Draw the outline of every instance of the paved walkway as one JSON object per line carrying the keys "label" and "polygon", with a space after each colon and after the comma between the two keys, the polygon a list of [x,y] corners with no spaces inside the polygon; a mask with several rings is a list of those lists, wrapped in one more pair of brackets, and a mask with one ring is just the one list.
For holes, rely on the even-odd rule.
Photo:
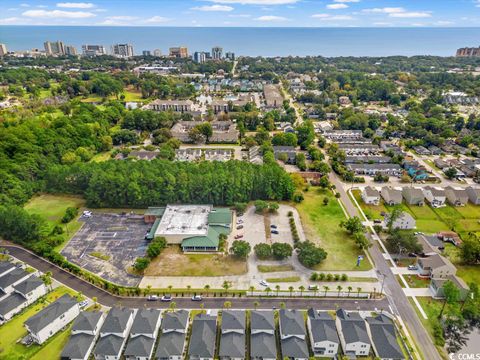
{"label": "paved walkway", "polygon": [[419,296],[422,297],[431,297],[432,295],[430,288],[404,288],[403,290],[406,296],[413,297]]}

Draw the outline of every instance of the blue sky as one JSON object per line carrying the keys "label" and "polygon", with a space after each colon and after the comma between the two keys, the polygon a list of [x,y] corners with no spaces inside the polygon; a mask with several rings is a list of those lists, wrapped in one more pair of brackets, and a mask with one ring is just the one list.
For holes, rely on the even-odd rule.
{"label": "blue sky", "polygon": [[92,25],[115,26],[248,26],[307,27],[389,27],[393,26],[412,27],[426,26],[449,27],[480,26],[480,0],[117,0],[59,1],[43,0],[28,1],[0,0],[0,25]]}

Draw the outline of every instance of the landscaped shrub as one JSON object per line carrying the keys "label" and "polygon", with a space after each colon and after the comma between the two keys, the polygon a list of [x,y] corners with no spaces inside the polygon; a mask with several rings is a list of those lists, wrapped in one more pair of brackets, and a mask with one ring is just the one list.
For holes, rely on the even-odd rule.
{"label": "landscaped shrub", "polygon": [[347,274],[342,274],[341,277],[341,281],[347,281],[348,279],[348,278]]}
{"label": "landscaped shrub", "polygon": [[334,276],[330,273],[329,272],[326,276],[326,281],[332,281],[333,277]]}
{"label": "landscaped shrub", "polygon": [[62,223],[67,223],[74,219],[78,214],[78,209],[74,207],[68,207],[63,217],[62,218]]}

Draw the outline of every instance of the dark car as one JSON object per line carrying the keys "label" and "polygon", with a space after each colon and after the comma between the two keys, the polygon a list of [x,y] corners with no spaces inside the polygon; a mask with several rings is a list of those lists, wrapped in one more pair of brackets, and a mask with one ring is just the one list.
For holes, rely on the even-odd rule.
{"label": "dark car", "polygon": [[273,229],[277,229],[277,226],[272,224],[272,225],[269,226]]}
{"label": "dark car", "polygon": [[271,230],[271,233],[274,234],[278,234],[280,233],[276,230]]}
{"label": "dark car", "polygon": [[239,225],[235,228],[238,230],[244,229],[243,228],[244,226],[243,225]]}

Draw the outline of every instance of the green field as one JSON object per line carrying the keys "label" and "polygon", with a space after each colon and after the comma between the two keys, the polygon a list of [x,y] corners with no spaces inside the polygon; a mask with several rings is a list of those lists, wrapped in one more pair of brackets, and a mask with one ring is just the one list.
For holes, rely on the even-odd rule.
{"label": "green field", "polygon": [[63,348],[69,336],[69,331],[65,331],[58,333],[41,346],[37,345],[33,345],[26,347],[16,341],[27,335],[27,332],[23,325],[26,320],[38,312],[50,303],[66,293],[73,295],[78,295],[72,290],[65,287],[58,287],[46,296],[46,300],[44,304],[39,302],[34,304],[5,324],[0,327],[0,357],[2,360],[37,359],[45,360],[49,359],[58,359]]}
{"label": "green field", "polygon": [[75,234],[81,226],[81,223],[75,219],[67,224],[63,224],[61,220],[65,212],[68,207],[74,207],[81,208],[85,203],[83,199],[79,197],[66,195],[56,195],[44,194],[33,197],[25,206],[25,209],[30,213],[39,215],[47,221],[48,227],[47,231],[50,232],[55,225],[61,225],[64,231],[62,235],[64,242],[55,249],[59,252],[69,238]]}
{"label": "green field", "polygon": [[[358,255],[364,255],[364,252],[358,249],[353,240],[344,230],[340,228],[340,222],[345,219],[344,213],[337,200],[331,192],[314,187],[311,187],[309,191],[304,193],[304,201],[296,206],[299,212],[305,232],[306,238],[322,246],[328,253],[327,259],[314,269],[317,270],[367,270],[371,269],[371,265],[366,258],[362,261],[360,266],[356,268],[356,262]],[[322,201],[325,197],[329,197],[329,203],[325,206]]]}

